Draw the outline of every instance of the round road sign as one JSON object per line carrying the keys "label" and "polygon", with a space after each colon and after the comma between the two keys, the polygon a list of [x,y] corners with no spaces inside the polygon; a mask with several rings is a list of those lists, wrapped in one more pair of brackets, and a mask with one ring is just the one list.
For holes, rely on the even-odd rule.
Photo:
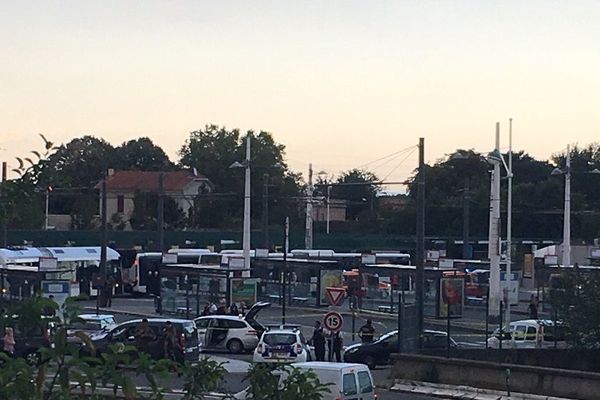
{"label": "round road sign", "polygon": [[329,311],[331,312],[326,313],[324,317],[324,324],[325,328],[331,331],[337,331],[341,329],[342,328],[343,318],[341,314],[337,312],[333,311]]}

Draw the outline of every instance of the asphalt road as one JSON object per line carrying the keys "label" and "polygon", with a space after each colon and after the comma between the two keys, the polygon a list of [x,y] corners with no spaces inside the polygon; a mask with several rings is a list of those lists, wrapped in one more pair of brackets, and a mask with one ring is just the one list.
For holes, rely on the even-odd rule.
{"label": "asphalt road", "polygon": [[[251,362],[251,354],[232,355],[224,352],[222,353],[204,353],[202,354],[224,363],[227,371],[223,385],[223,391],[230,393],[235,393],[243,390],[246,386],[244,379]],[[425,400],[433,399],[433,397],[403,393],[390,392],[383,388],[390,386],[389,367],[381,367],[372,371],[374,382],[378,388],[377,392],[380,399],[388,400],[392,399]],[[322,319],[323,314],[327,310],[315,310],[287,309],[286,323],[298,324],[305,335],[310,338],[315,320]],[[111,312],[118,322],[134,319],[140,317],[116,312],[118,309],[139,307],[140,302],[147,302],[147,299],[119,299],[119,304],[114,306]],[[277,307],[262,310],[257,319],[263,324],[281,324],[281,309]],[[385,333],[396,328],[396,322],[391,318],[381,318],[373,317],[373,322],[378,334]],[[342,330],[344,334],[346,346],[352,342],[352,318],[344,318]],[[174,375],[161,382],[167,387],[181,388],[183,383],[181,379]],[[453,337],[475,345],[477,337],[467,333],[458,331]],[[366,317],[356,315],[355,330],[366,322]],[[135,376],[134,379],[139,386],[147,386],[144,377]]]}

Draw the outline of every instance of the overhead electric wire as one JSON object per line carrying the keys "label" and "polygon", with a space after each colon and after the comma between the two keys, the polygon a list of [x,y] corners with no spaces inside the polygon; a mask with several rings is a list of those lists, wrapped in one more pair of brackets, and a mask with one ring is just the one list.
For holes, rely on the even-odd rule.
{"label": "overhead electric wire", "polygon": [[359,169],[367,166],[382,160],[384,160],[390,157],[395,156],[402,153],[418,147],[417,145],[413,145],[406,148],[387,155],[383,157],[377,159],[363,164],[356,167]]}
{"label": "overhead electric wire", "polygon": [[414,152],[417,148],[418,147],[414,147],[404,158],[400,163],[395,166],[383,179],[383,181],[384,181],[404,163]]}

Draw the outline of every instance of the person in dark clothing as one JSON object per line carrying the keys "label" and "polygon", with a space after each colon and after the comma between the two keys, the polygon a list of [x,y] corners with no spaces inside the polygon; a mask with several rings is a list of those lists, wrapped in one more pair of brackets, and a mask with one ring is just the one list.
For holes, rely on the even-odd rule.
{"label": "person in dark clothing", "polygon": [[230,315],[237,316],[239,315],[239,310],[236,304],[237,303],[232,303],[230,307]]}
{"label": "person in dark clothing", "polygon": [[105,283],[106,308],[107,307],[111,307],[112,305],[112,301],[114,285],[115,281],[113,276],[109,275]]}
{"label": "person in dark clothing", "polygon": [[177,337],[175,328],[169,320],[167,322],[163,330],[164,338],[163,346],[164,354],[164,358],[174,360],[172,361],[177,361],[177,353],[181,351],[181,349]]}
{"label": "person in dark clothing", "polygon": [[538,309],[536,300],[533,294],[532,296],[531,294],[530,303],[528,307],[529,315],[530,319],[538,319]]}
{"label": "person in dark clothing", "polygon": [[375,331],[374,327],[372,325],[372,320],[368,319],[365,325],[362,326],[359,330],[358,334],[361,339],[363,343],[368,343],[373,342]]}
{"label": "person in dark clothing", "polygon": [[[343,344],[343,340],[341,331],[337,331],[332,333],[332,343],[333,357],[337,363],[342,361],[341,352]],[[333,359],[330,359],[330,361],[333,361]]]}
{"label": "person in dark clothing", "polygon": [[325,337],[321,325],[320,321],[315,321],[315,327],[313,333],[312,339],[312,343],[315,349],[315,353],[316,361],[325,361]]}
{"label": "person in dark clothing", "polygon": [[156,340],[156,336],[153,330],[149,325],[148,321],[145,317],[141,322],[136,328],[134,334],[137,347],[140,352],[148,352],[149,344]]}

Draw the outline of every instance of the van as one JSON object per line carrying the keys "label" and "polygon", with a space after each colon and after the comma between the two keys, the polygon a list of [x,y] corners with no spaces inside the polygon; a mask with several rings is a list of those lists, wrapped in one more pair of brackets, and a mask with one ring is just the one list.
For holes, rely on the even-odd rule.
{"label": "van", "polygon": [[293,363],[292,366],[306,371],[311,370],[317,375],[321,383],[328,384],[329,392],[323,394],[322,400],[376,400],[377,396],[375,392],[372,376],[368,367],[364,364],[344,363],[314,362],[305,362],[303,363]]}
{"label": "van", "polygon": [[[308,362],[292,363],[290,367],[297,368],[303,371],[311,371],[315,373],[321,383],[327,385],[328,391],[322,393],[321,400],[376,400],[377,396],[375,392],[372,376],[367,366],[362,364],[348,363]],[[234,395],[234,399],[239,400],[245,400],[250,399],[250,394],[246,388],[245,390]],[[280,383],[285,375],[285,371],[280,376]]]}
{"label": "van", "polygon": [[488,339],[488,346],[492,348],[500,348],[500,338],[502,335],[502,348],[552,348],[556,346],[558,348],[566,348],[567,344],[565,340],[564,332],[564,328],[561,323],[554,324],[553,320],[538,320],[530,319],[511,322],[509,326],[509,330],[507,333],[504,328],[501,333],[499,328],[494,331],[491,338]]}

